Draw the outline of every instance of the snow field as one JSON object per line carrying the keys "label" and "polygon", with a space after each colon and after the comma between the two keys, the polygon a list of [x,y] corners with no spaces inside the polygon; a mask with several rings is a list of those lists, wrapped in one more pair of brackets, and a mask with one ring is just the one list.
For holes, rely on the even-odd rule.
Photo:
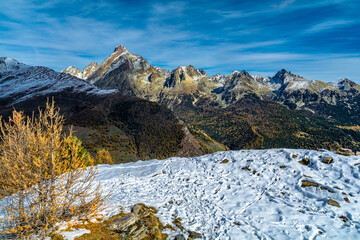
{"label": "snow field", "polygon": [[[328,152],[305,150],[273,149],[271,150],[256,150],[220,152],[195,158],[172,158],[165,160],[140,161],[128,164],[99,166],[99,174],[97,180],[100,181],[106,191],[114,187],[113,195],[106,202],[102,213],[106,216],[116,215],[120,210],[120,205],[128,209],[138,202],[158,208],[158,214],[164,225],[180,217],[184,228],[202,233],[206,239],[360,239],[359,171],[360,165],[356,165],[360,160],[358,156],[347,157]],[[303,180],[317,183],[320,187],[301,187]],[[327,204],[330,198],[340,203],[340,208]],[[330,157],[334,160],[331,165],[320,162],[325,157]],[[311,159],[308,167],[297,162],[305,158]],[[344,216],[349,220],[345,223],[339,216]],[[350,203],[344,201],[345,196]]]}

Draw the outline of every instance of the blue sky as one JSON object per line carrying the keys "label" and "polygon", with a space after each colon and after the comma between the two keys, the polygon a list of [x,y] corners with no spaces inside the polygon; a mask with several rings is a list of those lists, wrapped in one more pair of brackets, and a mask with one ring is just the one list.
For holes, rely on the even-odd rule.
{"label": "blue sky", "polygon": [[122,44],[132,53],[141,55],[153,65],[161,66],[171,70],[180,65],[192,65],[205,70],[210,74],[222,73],[227,75],[234,70],[246,70],[253,74],[272,75],[283,68],[310,79],[317,79],[329,82],[345,77],[360,83],[360,0],[287,0],[269,1],[265,0],[209,1],[149,1],[134,0],[128,1],[100,0],[96,1],[88,0],[47,0],[0,0],[0,56],[9,56],[27,64],[47,66],[59,71],[71,65],[81,69],[91,61],[101,63],[104,58],[111,54],[116,46]]}

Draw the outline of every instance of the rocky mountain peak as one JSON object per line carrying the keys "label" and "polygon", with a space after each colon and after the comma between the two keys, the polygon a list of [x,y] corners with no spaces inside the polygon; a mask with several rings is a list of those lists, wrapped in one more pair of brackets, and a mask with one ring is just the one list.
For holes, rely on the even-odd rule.
{"label": "rocky mountain peak", "polygon": [[120,45],[116,47],[114,51],[114,52],[123,53],[129,53],[129,51],[122,45]]}
{"label": "rocky mountain peak", "polygon": [[91,74],[97,70],[98,67],[99,69],[99,64],[94,62],[89,62],[91,63],[87,66],[81,71],[82,77],[84,79],[88,78]]}
{"label": "rocky mountain peak", "polygon": [[193,85],[198,81],[197,80],[204,76],[207,76],[206,72],[202,70],[200,70],[191,65],[186,65],[188,66],[180,66],[171,72],[170,78],[166,80],[165,87],[167,87],[172,88],[183,83],[187,83],[187,86],[190,82],[192,86]]}
{"label": "rocky mountain peak", "polygon": [[83,79],[87,79],[99,66],[97,63],[93,62],[92,62],[81,71],[77,68],[73,67],[75,66],[70,66],[65,69],[66,70],[61,71],[62,73],[66,73],[79,78]]}
{"label": "rocky mountain peak", "polygon": [[79,69],[74,67],[75,66],[69,66],[64,70],[60,72],[65,73],[66,73],[76,77],[82,78],[79,76],[81,76],[80,71]]}
{"label": "rocky mountain peak", "polygon": [[283,69],[279,71],[278,71],[274,77],[270,78],[270,82],[273,84],[280,84],[282,85],[290,82],[299,81],[308,81],[302,77],[298,75],[292,74],[291,72],[284,69]]}

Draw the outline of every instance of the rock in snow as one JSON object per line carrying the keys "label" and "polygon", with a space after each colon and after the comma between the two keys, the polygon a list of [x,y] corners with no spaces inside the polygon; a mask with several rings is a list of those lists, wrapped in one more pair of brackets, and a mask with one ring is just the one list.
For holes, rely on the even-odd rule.
{"label": "rock in snow", "polygon": [[[209,155],[191,158],[172,158],[165,160],[151,160],[110,166],[106,165],[99,166],[99,173],[97,180],[101,182],[105,190],[115,187],[113,194],[106,202],[102,213],[107,217],[119,213],[119,205],[129,208],[139,202],[156,207],[161,220],[165,225],[180,217],[184,228],[200,233],[207,239],[360,239],[360,205],[359,156],[346,157],[327,151],[279,149],[251,150],[219,152]],[[328,164],[321,162],[325,157],[332,158],[332,162]],[[304,159],[309,159],[309,164],[303,165],[298,162]],[[174,238],[178,233],[170,233],[170,239]],[[314,183],[308,185],[302,184],[304,181]],[[338,202],[339,207],[328,203]]]}

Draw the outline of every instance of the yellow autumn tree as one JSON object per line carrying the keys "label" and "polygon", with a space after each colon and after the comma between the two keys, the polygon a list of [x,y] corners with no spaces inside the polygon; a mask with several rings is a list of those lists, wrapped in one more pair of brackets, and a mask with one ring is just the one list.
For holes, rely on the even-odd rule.
{"label": "yellow autumn tree", "polygon": [[100,164],[114,164],[114,161],[110,153],[110,152],[105,149],[101,149],[97,151],[96,156],[95,165]]}
{"label": "yellow autumn tree", "polygon": [[39,110],[38,117],[27,117],[21,112],[14,110],[11,116],[7,122],[1,122],[0,128],[1,132],[0,153],[0,191],[2,214],[6,218],[2,220],[1,229],[2,234],[11,235],[17,238],[23,238],[35,234],[43,238],[48,230],[57,222],[93,213],[101,204],[104,198],[99,185],[94,183],[97,172],[96,168],[87,166],[93,165],[93,160],[89,154],[85,154],[81,145],[81,141],[74,138],[71,132],[69,136],[63,135],[63,118],[53,103],[47,102],[45,110]]}

